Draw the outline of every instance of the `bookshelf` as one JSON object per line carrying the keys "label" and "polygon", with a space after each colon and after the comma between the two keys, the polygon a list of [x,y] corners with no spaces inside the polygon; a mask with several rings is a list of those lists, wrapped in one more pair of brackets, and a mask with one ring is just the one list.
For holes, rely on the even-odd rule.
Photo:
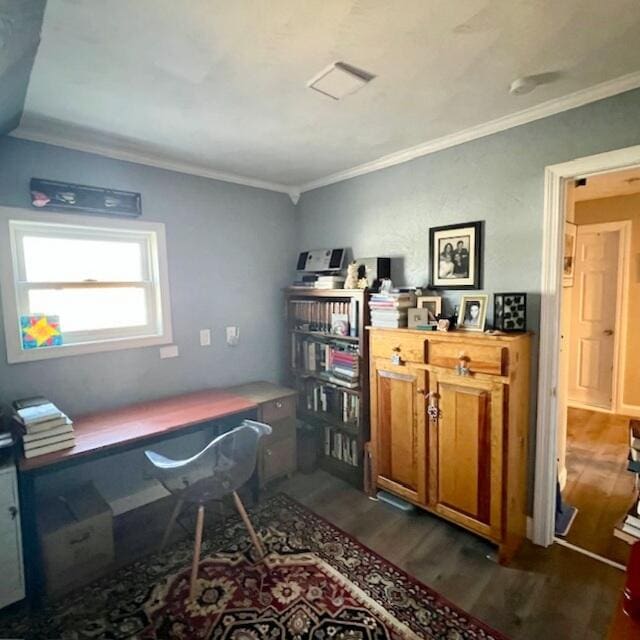
{"label": "bookshelf", "polygon": [[[287,360],[288,384],[298,391],[298,418],[315,429],[320,464],[322,468],[359,488],[363,487],[363,460],[364,446],[369,438],[369,369],[368,345],[365,327],[369,324],[368,291],[336,289],[327,290],[290,288],[285,291],[286,304]],[[349,335],[335,335],[334,330],[346,331]]]}

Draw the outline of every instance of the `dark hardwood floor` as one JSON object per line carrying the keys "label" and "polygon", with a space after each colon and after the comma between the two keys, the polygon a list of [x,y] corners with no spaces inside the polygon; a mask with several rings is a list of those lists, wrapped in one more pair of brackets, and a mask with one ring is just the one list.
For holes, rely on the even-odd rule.
{"label": "dark hardwood floor", "polygon": [[424,512],[406,514],[381,502],[372,501],[363,494],[324,472],[318,471],[310,475],[297,474],[292,479],[274,486],[270,491],[283,491],[333,523],[467,611],[515,640],[599,640],[604,638],[623,586],[623,572],[558,545],[545,549],[527,544],[508,568],[494,562],[495,548],[479,538]]}
{"label": "dark hardwood floor", "polygon": [[629,545],[613,536],[613,529],[629,509],[635,496],[634,475],[626,470],[629,447],[628,438],[629,417],[571,408],[568,413],[567,436],[567,481],[563,494],[564,500],[579,510],[566,540],[580,547],[625,565],[628,561]]}

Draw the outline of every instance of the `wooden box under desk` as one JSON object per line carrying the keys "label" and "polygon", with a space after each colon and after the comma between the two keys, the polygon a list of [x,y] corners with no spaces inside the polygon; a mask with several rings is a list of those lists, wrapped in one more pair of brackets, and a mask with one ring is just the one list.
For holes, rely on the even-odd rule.
{"label": "wooden box under desk", "polygon": [[266,382],[255,382],[232,387],[226,391],[247,399],[258,406],[258,420],[264,422],[272,427],[273,433],[265,438],[259,456],[257,465],[259,486],[263,487],[270,481],[283,476],[290,476],[296,469],[296,401],[297,391]]}
{"label": "wooden box under desk", "polygon": [[493,335],[460,331],[445,333],[403,329],[369,328],[370,343],[371,439],[373,482],[377,486],[499,544],[501,561],[508,561],[525,537],[526,526],[530,375],[530,335],[525,333]]}

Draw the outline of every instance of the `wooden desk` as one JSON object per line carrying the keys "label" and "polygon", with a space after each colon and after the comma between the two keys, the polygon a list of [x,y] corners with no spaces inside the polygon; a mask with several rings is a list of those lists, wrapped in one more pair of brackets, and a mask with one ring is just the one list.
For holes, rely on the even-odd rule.
{"label": "wooden desk", "polygon": [[42,565],[37,532],[35,483],[37,478],[54,471],[126,451],[143,445],[180,436],[207,427],[213,422],[233,417],[235,422],[245,418],[255,419],[257,415],[257,404],[250,399],[218,389],[209,389],[77,417],[74,423],[76,445],[72,448],[29,459],[21,458],[18,465],[19,476],[25,572],[28,599],[37,605],[42,595],[43,586]]}
{"label": "wooden desk", "polygon": [[61,464],[84,462],[85,458],[112,454],[115,449],[127,450],[151,439],[163,438],[176,431],[183,433],[185,429],[247,411],[256,410],[257,404],[250,399],[221,390],[212,389],[167,398],[81,416],[74,421],[76,445],[72,448],[28,459],[23,457],[19,463],[19,471],[26,472]]}

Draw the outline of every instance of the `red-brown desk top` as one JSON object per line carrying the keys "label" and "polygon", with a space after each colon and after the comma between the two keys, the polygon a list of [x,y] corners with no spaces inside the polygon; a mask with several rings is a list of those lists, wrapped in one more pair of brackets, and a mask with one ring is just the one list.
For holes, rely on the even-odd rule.
{"label": "red-brown desk top", "polygon": [[205,390],[95,413],[79,417],[74,422],[75,440],[77,444],[72,448],[28,459],[22,458],[18,466],[21,471],[30,471],[102,452],[106,453],[109,449],[129,445],[188,427],[254,409],[256,405],[247,399],[218,389]]}

